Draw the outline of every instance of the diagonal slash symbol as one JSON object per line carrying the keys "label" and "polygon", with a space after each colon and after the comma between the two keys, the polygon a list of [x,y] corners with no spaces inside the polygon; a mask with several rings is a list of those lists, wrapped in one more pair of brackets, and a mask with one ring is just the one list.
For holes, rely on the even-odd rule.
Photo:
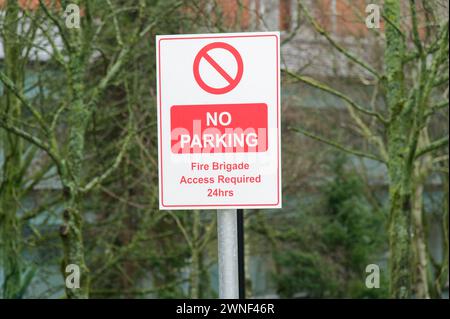
{"label": "diagonal slash symbol", "polygon": [[[243,73],[243,63],[242,58],[238,51],[232,46],[226,43],[222,42],[215,42],[207,45],[200,50],[196,56],[194,60],[193,69],[194,77],[197,82],[202,89],[209,93],[214,94],[222,94],[227,93],[236,87],[240,81],[242,77]],[[208,53],[211,49],[223,49],[229,51],[234,57],[236,61],[237,65],[237,73],[235,78],[231,77]],[[203,57],[228,83],[227,86],[219,88],[212,87],[205,83],[200,74],[199,69],[200,62]]]}

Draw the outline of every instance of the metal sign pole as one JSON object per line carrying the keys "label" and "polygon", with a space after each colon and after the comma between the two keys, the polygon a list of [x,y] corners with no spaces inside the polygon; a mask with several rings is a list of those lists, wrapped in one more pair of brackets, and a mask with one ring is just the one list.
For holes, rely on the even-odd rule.
{"label": "metal sign pole", "polygon": [[218,243],[219,281],[219,297],[222,299],[239,299],[239,286],[238,261],[237,210],[233,209],[228,210],[217,210]]}
{"label": "metal sign pole", "polygon": [[243,209],[237,209],[237,220],[238,252],[238,256],[239,288],[239,299],[246,299],[246,293],[245,288],[246,284],[245,271],[245,255],[244,232],[244,216]]}

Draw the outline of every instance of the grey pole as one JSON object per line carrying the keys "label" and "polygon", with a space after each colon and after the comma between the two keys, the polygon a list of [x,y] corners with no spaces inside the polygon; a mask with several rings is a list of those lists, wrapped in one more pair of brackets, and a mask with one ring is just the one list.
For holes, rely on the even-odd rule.
{"label": "grey pole", "polygon": [[239,299],[238,270],[238,253],[237,230],[237,210],[233,209],[228,210],[217,210],[218,243],[219,275],[219,297],[222,299]]}

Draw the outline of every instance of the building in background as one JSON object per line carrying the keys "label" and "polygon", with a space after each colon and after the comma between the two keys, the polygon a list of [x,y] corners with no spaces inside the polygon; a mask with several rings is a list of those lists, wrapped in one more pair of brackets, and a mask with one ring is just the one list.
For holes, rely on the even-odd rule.
{"label": "building in background", "polygon": [[[282,69],[289,70],[319,78],[337,89],[351,93],[355,99],[363,103],[372,99],[374,91],[372,75],[357,67],[336,50],[332,51],[326,40],[311,27],[295,0],[214,0],[200,1],[197,14],[201,12],[212,21],[209,27],[201,26],[199,32],[222,31],[268,31],[281,30]],[[312,88],[294,82],[287,78],[283,82],[282,95],[282,109],[285,153],[292,152],[292,147],[297,149],[299,159],[296,165],[298,171],[283,172],[284,187],[288,201],[285,205],[282,214],[295,214],[300,206],[301,199],[294,196],[298,189],[310,190],[313,195],[317,190],[317,181],[326,179],[322,172],[314,167],[315,153],[325,147],[304,137],[288,135],[287,126],[305,122],[311,130],[324,133],[342,132],[342,126],[346,127],[346,108],[340,99]],[[336,0],[306,0],[313,16],[328,33],[338,42],[379,69],[382,68],[383,36],[369,30],[365,24],[365,10],[367,1],[359,0],[352,1]],[[276,296],[276,291],[270,274],[274,271],[273,265],[264,254],[264,247],[252,246],[248,260],[248,269],[254,297]],[[385,167],[371,160],[360,161],[354,158],[354,166],[366,175],[368,184],[377,192],[379,197],[386,199],[387,175]],[[442,230],[438,223],[430,225],[429,238],[431,252],[436,260],[442,260]],[[432,210],[433,197],[442,196],[440,180],[430,179],[426,188],[428,196],[425,205]],[[365,143],[349,128],[344,128],[345,133],[339,137],[351,145],[361,146]],[[39,197],[42,190],[58,189],[59,185],[52,180],[36,185],[34,197]],[[39,0],[19,0],[20,6],[27,10],[35,10],[39,5]],[[49,269],[51,280],[60,281],[58,266]],[[49,57],[47,53],[36,49],[35,60],[46,61]],[[42,283],[34,287],[33,294],[38,294],[49,287]],[[384,108],[384,100],[380,98],[375,101],[379,108]],[[0,68],[4,55],[2,44],[0,40]],[[273,211],[273,218],[276,219],[280,211]],[[310,154],[301,158],[307,147]],[[3,163],[3,155],[0,148],[0,163]],[[0,8],[5,5],[5,0],[0,0]],[[54,297],[63,290],[55,292]],[[40,44],[49,47],[45,42]],[[55,218],[54,225],[59,222]],[[421,35],[425,34],[422,28]]]}

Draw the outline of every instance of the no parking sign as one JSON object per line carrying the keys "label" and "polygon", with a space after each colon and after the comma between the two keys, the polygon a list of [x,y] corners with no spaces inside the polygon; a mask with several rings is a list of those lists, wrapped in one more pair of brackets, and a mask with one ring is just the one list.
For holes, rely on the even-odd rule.
{"label": "no parking sign", "polygon": [[280,117],[279,32],[259,33],[243,33],[157,36],[157,70],[159,173],[159,195],[160,209],[281,208]]}

